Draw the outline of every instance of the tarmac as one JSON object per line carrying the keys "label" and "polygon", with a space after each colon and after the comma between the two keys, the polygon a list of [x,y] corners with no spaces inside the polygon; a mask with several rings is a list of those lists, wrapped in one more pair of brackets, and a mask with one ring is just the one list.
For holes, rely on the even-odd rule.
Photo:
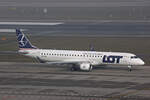
{"label": "tarmac", "polygon": [[52,22],[32,22],[34,21],[28,22],[0,22],[0,35],[6,35],[15,36],[15,29],[17,28],[22,29],[23,32],[29,34],[29,35],[40,36],[78,36],[91,37],[95,36],[95,37],[99,36],[97,37],[150,37],[150,22],[146,21],[139,22],[137,21],[129,21],[131,22],[125,21],[127,22],[121,21],[114,22],[112,21],[106,21],[102,20],[104,21],[94,22],[76,22],[72,21],[68,22],[63,21],[55,22],[56,23]]}
{"label": "tarmac", "polygon": [[150,79],[149,81],[150,76],[149,71],[150,73],[150,66],[135,66],[133,67],[133,71],[129,72],[127,67],[125,66],[98,66],[90,72],[79,71],[71,72],[69,69],[69,65],[51,65],[35,63],[25,63],[5,62],[0,62],[0,99],[3,100],[59,100],[78,100],[76,99],[83,100],[149,100],[150,98]]}
{"label": "tarmac", "polygon": [[58,20],[70,21],[71,20],[78,21],[87,20],[85,21],[97,20],[95,21],[102,20],[143,20],[147,21],[150,19],[150,15],[149,11],[150,7],[150,1],[148,0],[99,0],[50,0],[4,0],[0,0],[0,21],[40,21],[44,22]]}

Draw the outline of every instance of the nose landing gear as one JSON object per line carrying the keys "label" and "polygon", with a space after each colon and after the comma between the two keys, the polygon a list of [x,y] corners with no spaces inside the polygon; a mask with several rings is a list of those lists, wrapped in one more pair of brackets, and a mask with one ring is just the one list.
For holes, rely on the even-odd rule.
{"label": "nose landing gear", "polygon": [[130,65],[128,66],[130,73],[132,70],[132,66]]}

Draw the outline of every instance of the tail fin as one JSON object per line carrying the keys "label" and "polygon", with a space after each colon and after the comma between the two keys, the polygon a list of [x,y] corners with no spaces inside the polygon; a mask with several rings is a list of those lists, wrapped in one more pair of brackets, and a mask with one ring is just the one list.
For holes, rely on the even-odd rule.
{"label": "tail fin", "polygon": [[36,47],[32,45],[25,35],[18,29],[16,29],[16,33],[19,46],[20,49],[24,49],[22,48],[29,49],[38,49]]}

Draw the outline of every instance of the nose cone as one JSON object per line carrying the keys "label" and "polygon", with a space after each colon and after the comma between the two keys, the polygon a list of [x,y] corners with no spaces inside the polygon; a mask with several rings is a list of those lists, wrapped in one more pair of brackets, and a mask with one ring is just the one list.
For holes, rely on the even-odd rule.
{"label": "nose cone", "polygon": [[140,65],[144,65],[146,63],[141,59],[139,59],[138,64]]}
{"label": "nose cone", "polygon": [[142,59],[138,58],[140,59],[132,59],[132,60],[131,64],[134,65],[144,65],[145,63]]}

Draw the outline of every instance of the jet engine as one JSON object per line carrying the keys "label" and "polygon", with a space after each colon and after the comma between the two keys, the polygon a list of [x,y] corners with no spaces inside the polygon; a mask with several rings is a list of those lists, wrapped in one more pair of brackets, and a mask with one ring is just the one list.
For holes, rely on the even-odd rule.
{"label": "jet engine", "polygon": [[93,70],[92,69],[92,66],[88,63],[84,63],[80,64],[80,70],[89,71]]}

